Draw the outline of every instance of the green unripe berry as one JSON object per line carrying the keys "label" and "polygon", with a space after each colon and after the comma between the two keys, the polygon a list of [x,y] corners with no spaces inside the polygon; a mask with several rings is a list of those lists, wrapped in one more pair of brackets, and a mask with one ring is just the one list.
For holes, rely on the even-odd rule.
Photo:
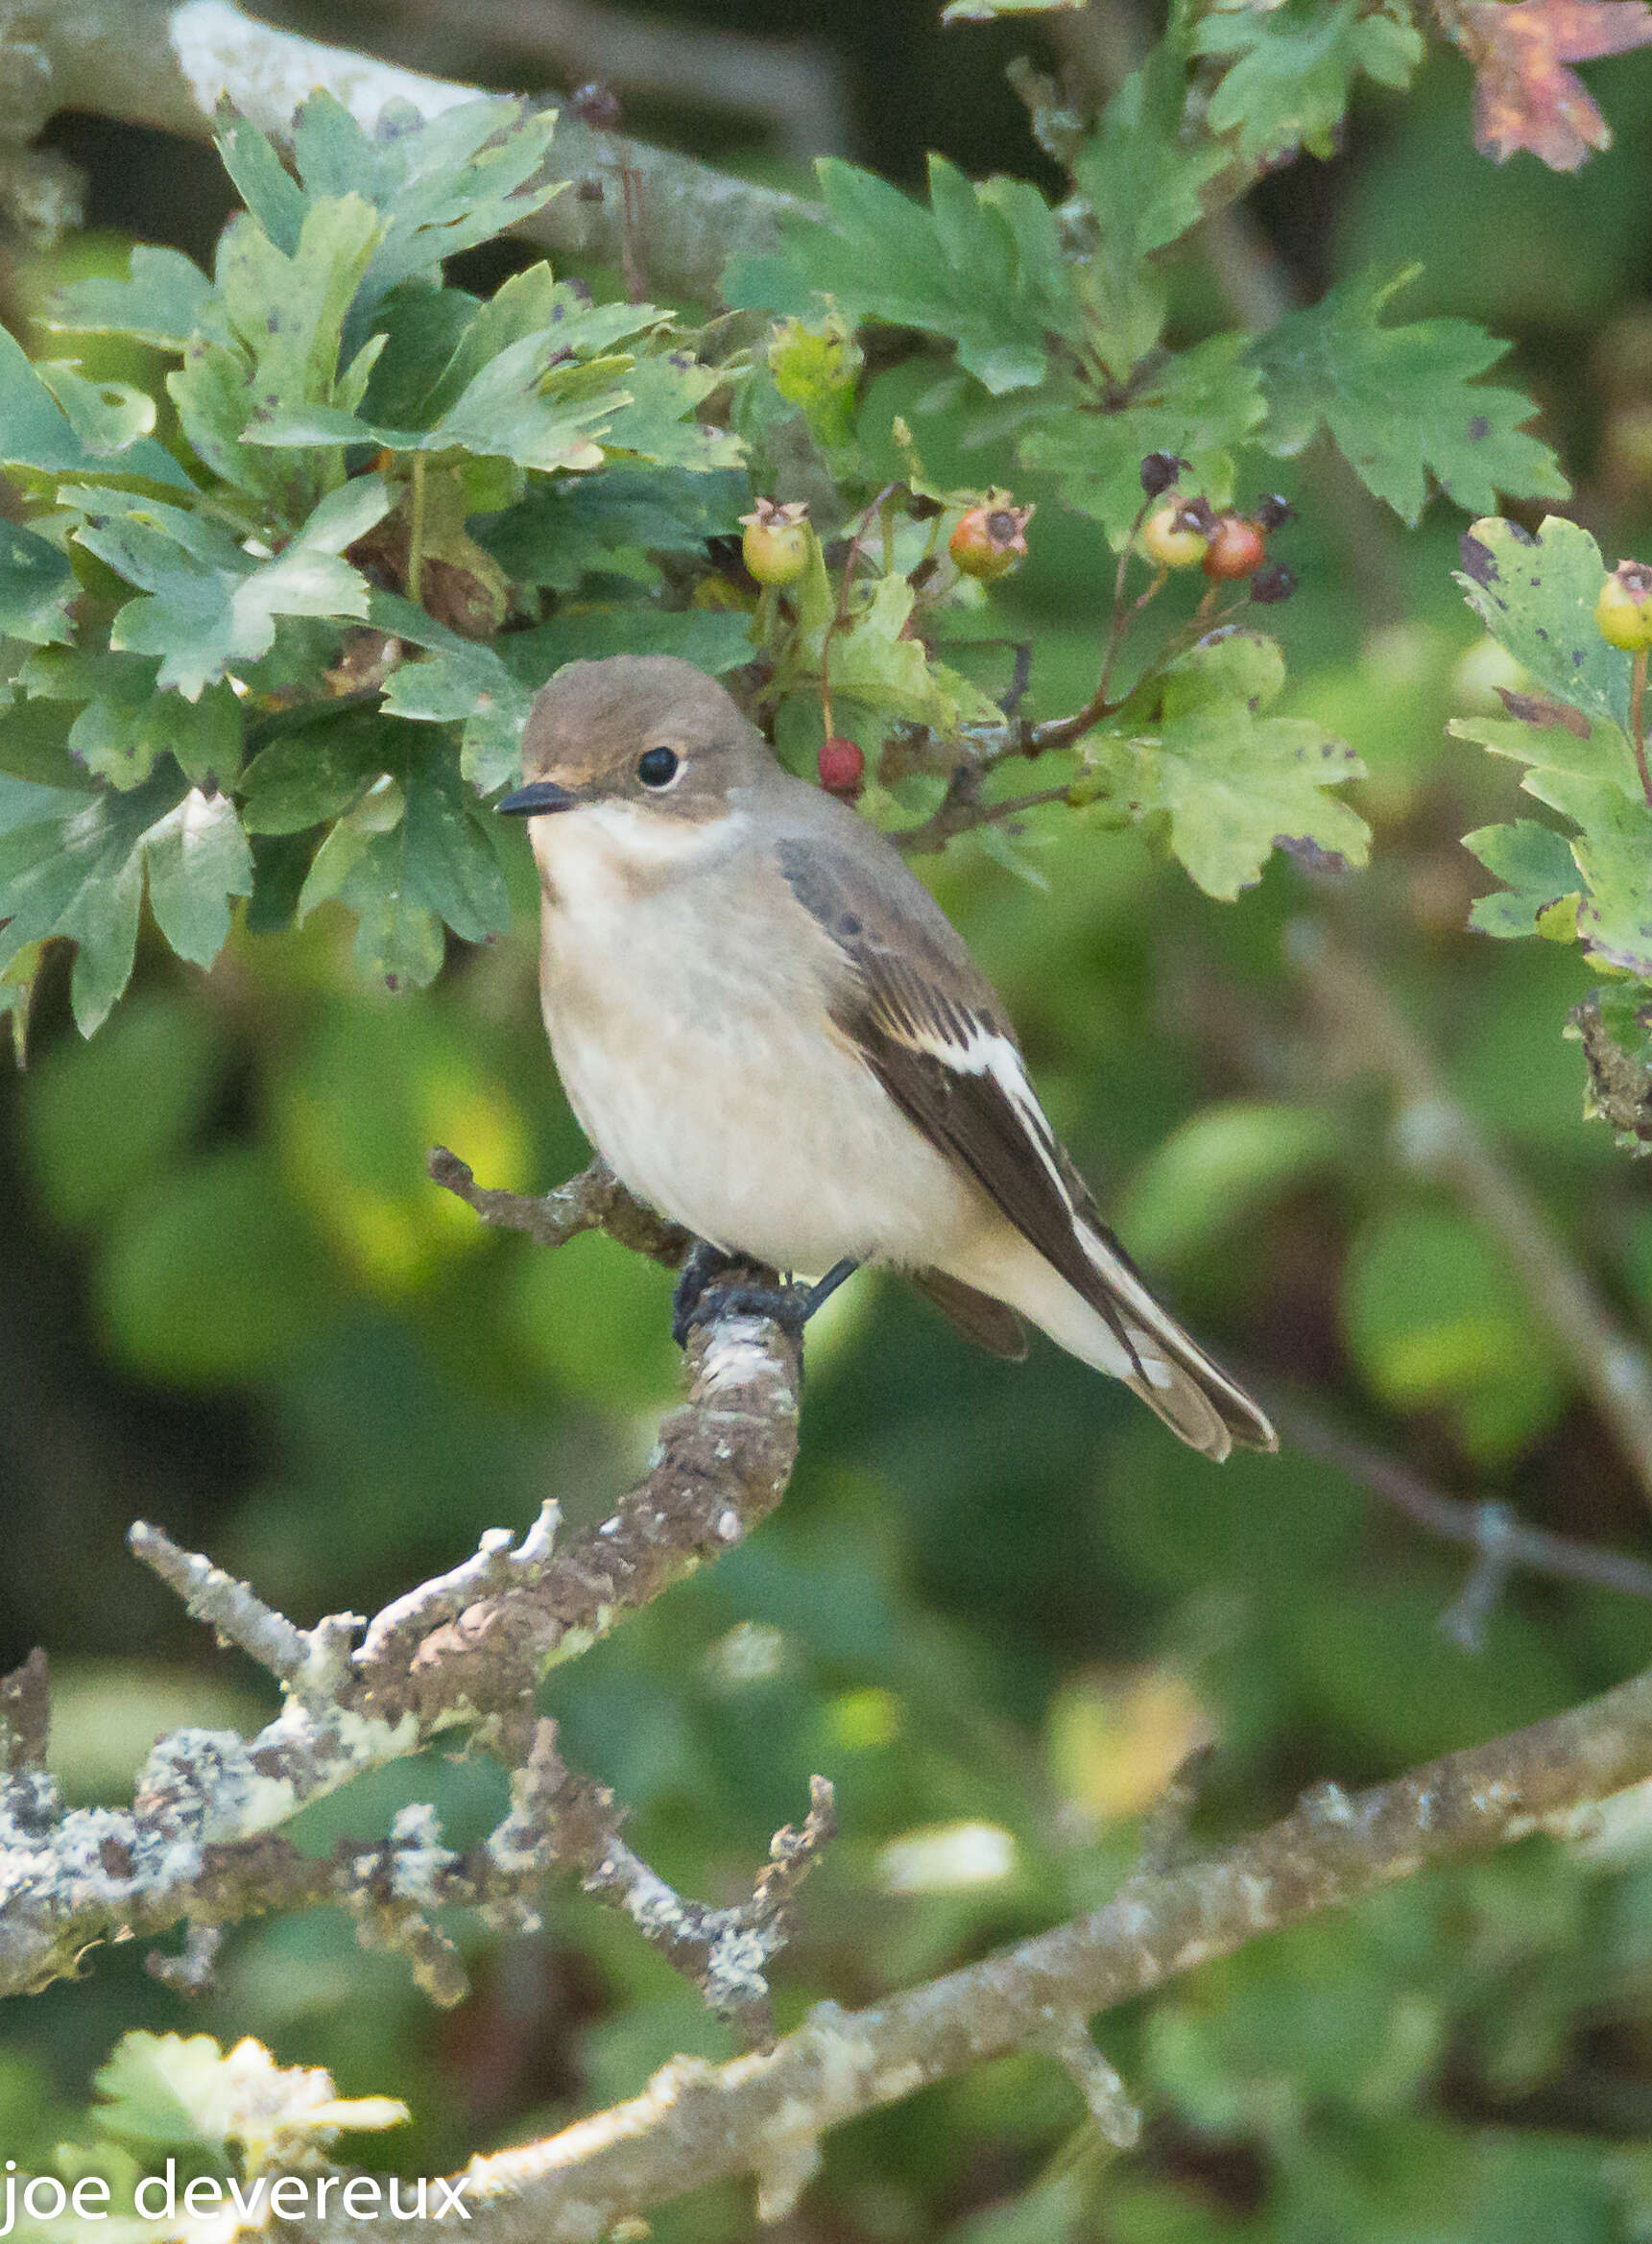
{"label": "green unripe berry", "polygon": [[1652,570],[1638,561],[1620,561],[1616,570],[1606,578],[1597,599],[1594,613],[1597,629],[1607,643],[1625,652],[1641,653],[1652,647]]}

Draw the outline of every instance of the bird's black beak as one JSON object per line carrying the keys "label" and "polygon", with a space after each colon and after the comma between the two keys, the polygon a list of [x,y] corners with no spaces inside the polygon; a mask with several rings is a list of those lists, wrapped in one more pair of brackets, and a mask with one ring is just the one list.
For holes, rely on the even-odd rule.
{"label": "bird's black beak", "polygon": [[501,814],[530,817],[564,811],[577,806],[580,799],[575,793],[554,781],[540,779],[527,784],[501,800],[494,807]]}

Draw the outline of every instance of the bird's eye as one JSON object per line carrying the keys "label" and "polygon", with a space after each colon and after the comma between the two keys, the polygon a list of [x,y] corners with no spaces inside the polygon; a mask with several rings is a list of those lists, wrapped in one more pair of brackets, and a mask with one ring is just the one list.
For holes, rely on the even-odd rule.
{"label": "bird's eye", "polygon": [[658,790],[669,786],[680,771],[680,758],[670,747],[659,746],[649,749],[639,759],[636,768],[638,777],[646,787]]}

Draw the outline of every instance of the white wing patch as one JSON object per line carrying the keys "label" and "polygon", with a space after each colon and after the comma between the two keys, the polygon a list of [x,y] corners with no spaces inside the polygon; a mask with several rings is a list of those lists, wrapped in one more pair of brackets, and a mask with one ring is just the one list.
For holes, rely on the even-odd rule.
{"label": "white wing patch", "polygon": [[1020,1054],[1010,1038],[970,1013],[960,1011],[958,1017],[965,1034],[955,1038],[922,1029],[911,1038],[914,1048],[929,1054],[954,1072],[991,1078],[1008,1100],[1028,1139],[1077,1223],[1077,1213],[1055,1154],[1055,1136],[1025,1073]]}

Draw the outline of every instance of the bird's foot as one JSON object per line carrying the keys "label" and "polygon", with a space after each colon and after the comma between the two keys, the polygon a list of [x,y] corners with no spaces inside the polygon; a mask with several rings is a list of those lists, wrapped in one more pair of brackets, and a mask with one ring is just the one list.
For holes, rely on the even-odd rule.
{"label": "bird's foot", "polygon": [[813,1286],[782,1281],[775,1274],[737,1256],[730,1256],[700,1240],[685,1257],[674,1298],[673,1338],[683,1347],[694,1327],[731,1313],[764,1317],[777,1324],[801,1349],[805,1323],[852,1272],[856,1264],[843,1261]]}

